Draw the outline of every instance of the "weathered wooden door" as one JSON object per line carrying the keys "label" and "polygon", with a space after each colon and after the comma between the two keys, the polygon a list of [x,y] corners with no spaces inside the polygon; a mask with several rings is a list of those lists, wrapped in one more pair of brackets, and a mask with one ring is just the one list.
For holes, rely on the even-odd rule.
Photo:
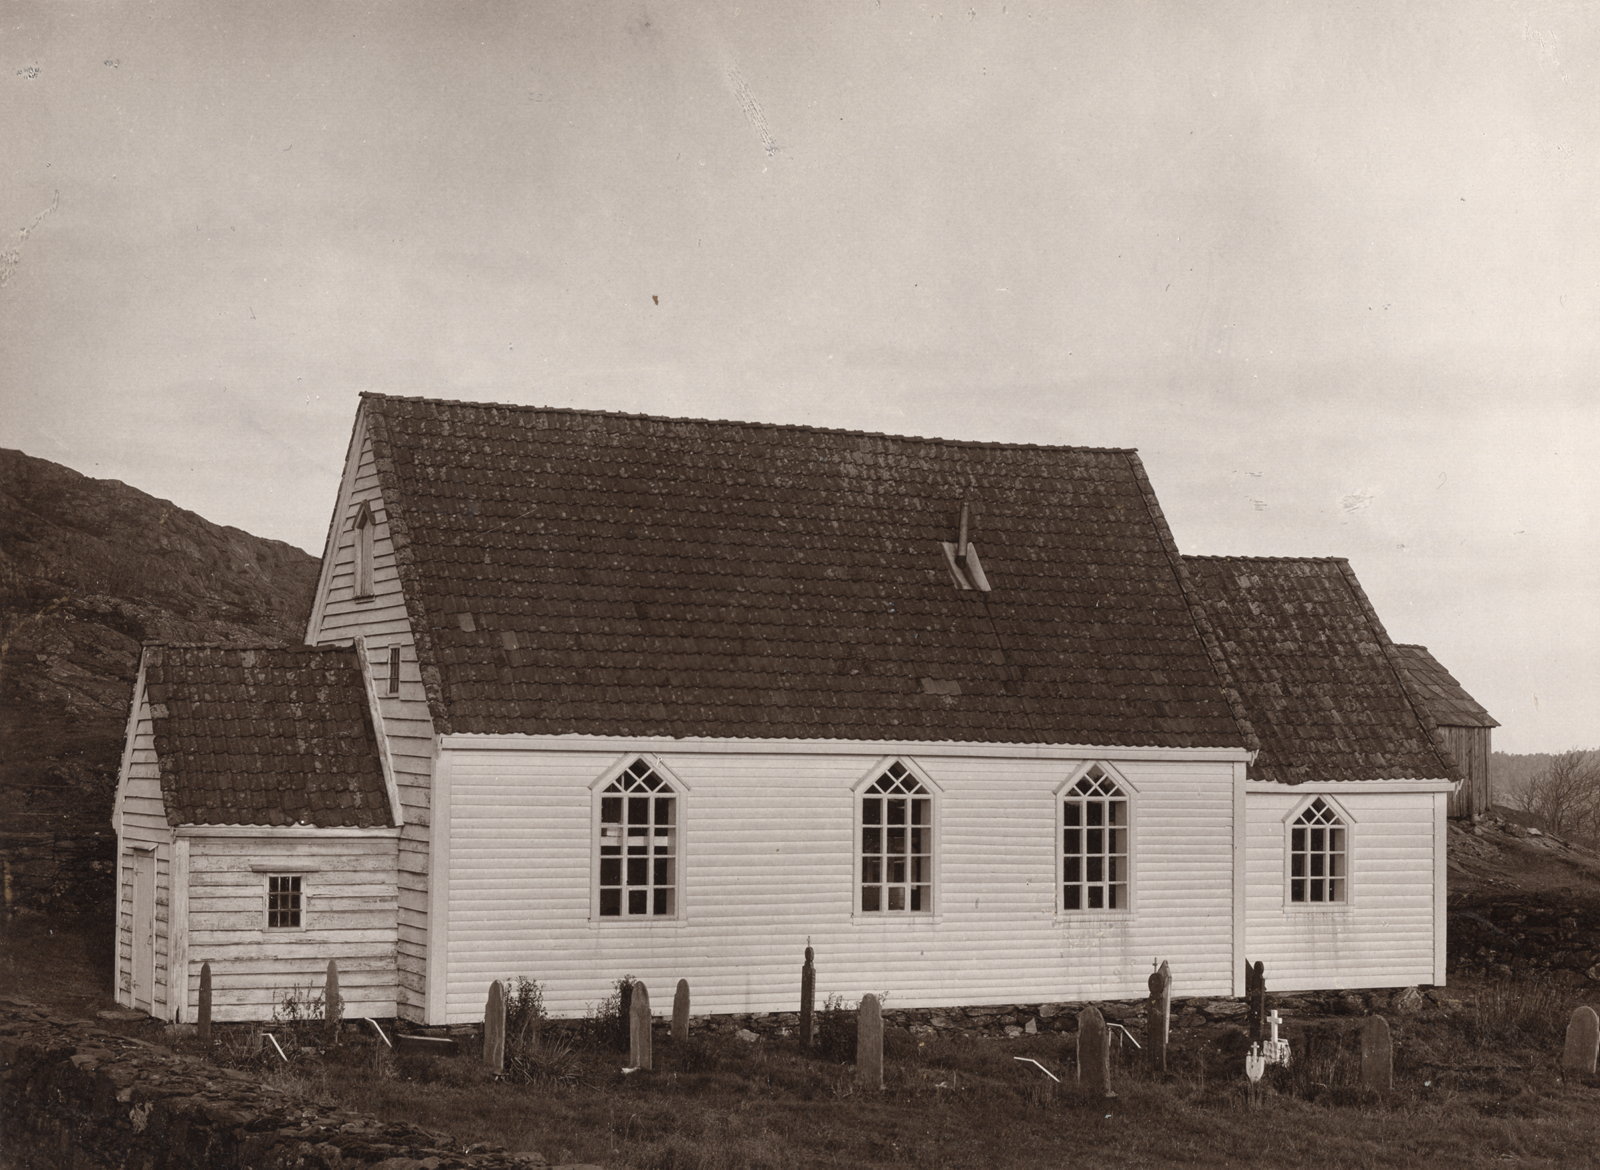
{"label": "weathered wooden door", "polygon": [[153,850],[137,850],[132,855],[132,999],[134,1008],[153,1011],[155,959],[155,912],[156,858]]}

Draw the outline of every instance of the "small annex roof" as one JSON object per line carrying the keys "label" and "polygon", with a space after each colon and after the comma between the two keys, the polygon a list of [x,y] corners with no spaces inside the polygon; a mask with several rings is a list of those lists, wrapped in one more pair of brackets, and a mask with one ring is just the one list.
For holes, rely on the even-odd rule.
{"label": "small annex roof", "polygon": [[1434,657],[1426,647],[1413,644],[1395,644],[1399,663],[1409,685],[1420,698],[1435,721],[1439,726],[1492,728],[1500,725],[1459,683]]}
{"label": "small annex roof", "polygon": [[352,648],[264,647],[245,648],[152,644],[145,648],[145,694],[150,706],[163,800],[170,824],[347,827],[390,826],[390,807],[357,652]]}
{"label": "small annex roof", "polygon": [[1251,778],[1295,784],[1311,780],[1458,779],[1459,774],[1419,699],[1408,690],[1393,646],[1347,562],[1340,558],[1189,557],[1184,557],[1190,580],[1218,634],[1262,749],[1248,771]]}
{"label": "small annex roof", "polygon": [[[362,408],[432,715],[439,732],[926,740],[1212,747],[1252,746],[1213,640],[1182,586],[1182,563],[1133,451],[955,442],[810,428],[365,395]],[[959,589],[943,544],[955,541],[964,503],[989,589]]]}

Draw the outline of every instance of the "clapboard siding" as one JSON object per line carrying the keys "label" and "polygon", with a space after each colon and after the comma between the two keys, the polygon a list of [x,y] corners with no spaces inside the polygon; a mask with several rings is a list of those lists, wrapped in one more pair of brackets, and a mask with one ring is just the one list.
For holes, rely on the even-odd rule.
{"label": "clapboard siding", "polygon": [[817,948],[819,995],[885,992],[900,1007],[1141,996],[1155,955],[1171,960],[1183,994],[1227,994],[1231,987],[1232,765],[1172,759],[1117,763],[1134,788],[1134,910],[1080,917],[1058,914],[1056,793],[1084,761],[973,756],[910,757],[936,787],[936,913],[930,917],[854,917],[855,789],[888,755],[865,744],[859,754],[804,754],[755,746],[743,753],[663,752],[657,758],[686,788],[681,815],[684,917],[676,921],[590,920],[592,784],[626,759],[613,751],[448,749],[450,774],[446,1018],[453,1023],[475,1019],[490,980],[522,975],[542,981],[549,1010],[568,1017],[603,999],[618,976],[629,973],[662,990],[688,977],[698,1011],[794,1010],[803,947]]}
{"label": "clapboard siding", "polygon": [[1282,794],[1251,792],[1246,797],[1247,820],[1246,957],[1265,962],[1269,988],[1282,991],[1429,984],[1435,979],[1435,795],[1423,793],[1335,792],[1331,795],[1350,815],[1348,843],[1349,900],[1345,906],[1313,908],[1288,904],[1286,886],[1287,819],[1308,797],[1288,787]]}
{"label": "clapboard siding", "polygon": [[1493,802],[1489,771],[1491,728],[1485,727],[1441,726],[1440,731],[1463,776],[1463,782],[1451,798],[1450,816],[1455,817],[1469,817],[1490,812]]}
{"label": "clapboard siding", "polygon": [[[116,981],[116,999],[124,1005],[148,1010],[154,1015],[168,1017],[168,972],[172,942],[170,930],[173,840],[161,792],[152,721],[142,668],[136,681],[116,803],[119,836],[118,851]],[[133,857],[137,850],[153,849],[155,856],[154,906],[155,910],[154,977],[151,1002],[135,1004],[133,996]]]}
{"label": "clapboard siding", "polygon": [[[331,830],[320,836],[190,837],[188,974],[189,1004],[182,1017],[193,1020],[201,963],[211,963],[214,1017],[219,1020],[269,1020],[287,992],[322,987],[329,958],[337,960],[346,1016],[388,1017],[397,1014],[396,842],[392,837],[342,836]],[[268,874],[279,869],[302,874],[303,922],[301,929],[268,929],[264,923]]]}
{"label": "clapboard siding", "polygon": [[[395,566],[395,550],[364,423],[352,439],[352,460],[345,475],[308,638],[310,644],[327,644],[365,637],[384,737],[388,746],[402,813],[402,828],[397,857],[398,905],[398,1014],[420,1021],[425,1010],[425,976],[428,933],[429,810],[434,758],[433,727],[416,657],[414,637]],[[373,598],[361,601],[354,597],[354,519],[362,502],[372,509],[374,520]],[[396,644],[401,648],[400,694],[389,695],[388,649]]]}

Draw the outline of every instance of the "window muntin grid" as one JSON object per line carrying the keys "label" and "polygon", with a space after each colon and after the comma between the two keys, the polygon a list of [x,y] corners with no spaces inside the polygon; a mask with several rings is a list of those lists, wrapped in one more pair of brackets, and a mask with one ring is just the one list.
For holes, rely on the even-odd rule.
{"label": "window muntin grid", "polygon": [[1105,770],[1096,765],[1084,774],[1062,797],[1062,910],[1128,910],[1129,840],[1129,803],[1125,792]]}
{"label": "window muntin grid", "polygon": [[1319,796],[1302,811],[1291,826],[1289,862],[1289,886],[1290,902],[1298,904],[1344,903],[1347,898],[1347,830],[1343,821],[1330,805]]}
{"label": "window muntin grid", "polygon": [[932,796],[902,763],[895,761],[861,794],[860,885],[860,909],[865,914],[927,913],[932,911]]}
{"label": "window muntin grid", "polygon": [[268,875],[267,882],[266,924],[268,928],[298,928],[302,926],[303,894],[301,875]]}
{"label": "window muntin grid", "polygon": [[644,760],[634,760],[600,795],[598,866],[599,915],[603,917],[673,917],[677,911],[677,793]]}

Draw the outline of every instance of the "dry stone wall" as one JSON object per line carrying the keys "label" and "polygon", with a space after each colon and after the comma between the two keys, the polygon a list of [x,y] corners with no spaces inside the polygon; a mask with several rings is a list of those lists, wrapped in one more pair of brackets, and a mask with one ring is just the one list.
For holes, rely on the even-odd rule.
{"label": "dry stone wall", "polygon": [[448,1135],[291,1099],[262,1087],[250,1076],[51,1013],[28,1001],[0,996],[0,1114],[4,1119],[5,1165],[19,1169],[86,1170],[93,1168],[209,1168],[213,1170],[330,1170],[519,1170],[546,1165],[541,1159],[480,1148],[469,1152]]}

